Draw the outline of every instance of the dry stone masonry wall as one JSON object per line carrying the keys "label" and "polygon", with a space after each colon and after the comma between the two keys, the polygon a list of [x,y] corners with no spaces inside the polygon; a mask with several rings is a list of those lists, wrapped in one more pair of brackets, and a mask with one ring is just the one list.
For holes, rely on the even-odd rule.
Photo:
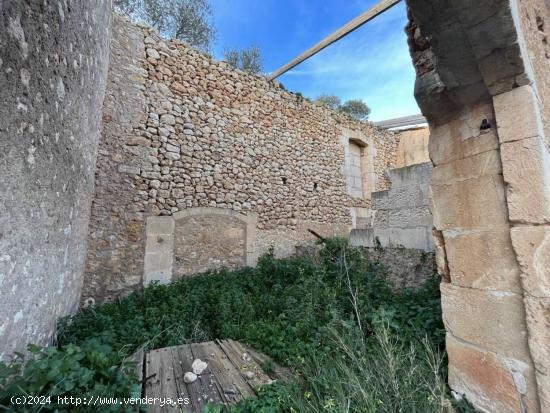
{"label": "dry stone masonry wall", "polygon": [[[398,139],[394,134],[376,129],[369,124],[356,121],[290,93],[261,77],[235,70],[177,41],[162,40],[153,30],[136,26],[117,15],[114,25],[108,85],[103,117],[104,123],[98,162],[96,194],[92,211],[85,297],[103,300],[142,286],[146,220],[148,216],[167,216],[191,208],[211,207],[257,214],[258,246],[254,250],[259,254],[275,243],[279,255],[291,253],[295,244],[313,240],[306,228],[315,228],[325,235],[346,234],[352,224],[351,208],[368,208],[370,190],[387,188],[386,170],[394,164]],[[362,197],[348,195],[345,173],[345,159],[351,141],[361,146],[364,157],[370,161],[363,172],[368,181]]]}

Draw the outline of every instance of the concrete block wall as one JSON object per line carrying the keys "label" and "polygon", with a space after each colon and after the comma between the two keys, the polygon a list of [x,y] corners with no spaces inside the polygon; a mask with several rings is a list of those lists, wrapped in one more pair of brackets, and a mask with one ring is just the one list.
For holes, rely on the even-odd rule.
{"label": "concrete block wall", "polygon": [[383,247],[401,247],[431,251],[435,250],[432,233],[433,218],[429,208],[429,187],[431,179],[432,169],[431,162],[401,168],[391,169],[389,173],[391,184],[390,189],[372,193],[372,223],[370,228],[351,230],[350,241],[353,245],[371,247],[379,245]]}

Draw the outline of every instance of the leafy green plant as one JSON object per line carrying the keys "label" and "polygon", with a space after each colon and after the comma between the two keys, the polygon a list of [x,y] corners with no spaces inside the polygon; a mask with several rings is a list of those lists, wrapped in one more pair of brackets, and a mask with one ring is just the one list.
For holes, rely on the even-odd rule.
{"label": "leafy green plant", "polygon": [[[135,363],[121,361],[121,354],[98,338],[93,338],[78,345],[68,344],[60,348],[53,347],[43,348],[31,345],[28,349],[29,355],[18,354],[10,364],[0,363],[0,411],[21,412],[41,411],[70,412],[77,410],[82,412],[97,411],[113,412],[136,411],[140,406],[108,403],[99,407],[100,400],[119,397],[140,397],[141,387],[135,372]],[[31,404],[12,403],[13,398],[19,398],[19,400],[32,395]],[[68,400],[72,396],[81,398],[78,406]]]}
{"label": "leafy green plant", "polygon": [[262,371],[269,375],[275,372],[275,368],[276,366],[274,362],[272,360],[268,359],[261,364]]}
{"label": "leafy green plant", "polygon": [[[382,354],[376,344],[378,326],[384,323],[388,336],[399,341],[399,351],[415,346],[417,359],[422,361],[426,356],[426,349],[417,345],[428,335],[430,346],[436,350],[443,348],[444,332],[441,316],[438,282],[436,278],[417,289],[394,290],[387,282],[384,268],[376,262],[369,262],[358,249],[350,247],[345,239],[325,239],[318,258],[296,257],[276,260],[272,252],[260,258],[257,268],[218,271],[181,279],[169,285],[152,285],[115,302],[83,310],[75,316],[60,320],[58,332],[58,348],[43,350],[25,366],[11,367],[2,374],[2,403],[14,392],[33,394],[40,389],[41,394],[60,393],[67,382],[72,394],[100,393],[96,386],[104,386],[106,394],[129,395],[140,389],[119,367],[125,358],[140,346],[150,349],[218,338],[231,338],[247,343],[293,369],[301,379],[300,384],[282,384],[262,390],[258,399],[239,405],[237,412],[258,411],[270,412],[299,410],[308,403],[303,393],[318,388],[318,408],[322,396],[337,404],[322,410],[337,411],[341,398],[332,400],[329,393],[321,393],[322,380],[347,380],[339,363],[342,343],[335,339],[333,331],[339,331],[342,336],[354,337],[354,355],[361,353],[376,354]],[[64,365],[50,379],[43,375],[57,363]],[[77,377],[92,375],[94,381],[79,382]],[[302,401],[302,405],[288,403],[288,399]],[[87,369],[85,375],[78,369]]]}
{"label": "leafy green plant", "polygon": [[[358,312],[367,335],[371,330],[371,325],[381,313],[389,320],[390,325],[404,342],[427,332],[436,346],[442,346],[444,334],[439,301],[438,279],[434,278],[421,288],[396,291],[387,283],[384,269],[379,264],[366,261],[360,251],[347,245],[346,241],[341,239],[327,239],[322,249],[320,262],[301,257],[277,259],[270,253],[260,259],[257,268],[245,268],[233,271],[222,270],[180,280],[168,285],[153,285],[116,302],[81,311],[77,316],[61,320],[58,335],[59,344],[80,343],[92,337],[100,337],[114,348],[129,352],[138,347],[155,348],[192,341],[219,338],[232,338],[248,342],[281,362],[296,360],[309,351],[322,351],[325,343],[321,327],[329,325],[333,320],[357,320]],[[350,285],[356,295],[355,306],[350,300]]]}

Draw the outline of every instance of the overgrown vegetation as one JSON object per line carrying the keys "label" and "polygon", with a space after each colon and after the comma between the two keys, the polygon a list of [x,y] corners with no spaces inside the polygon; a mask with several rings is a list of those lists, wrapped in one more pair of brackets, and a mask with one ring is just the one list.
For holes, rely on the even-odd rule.
{"label": "overgrown vegetation", "polygon": [[[149,349],[217,338],[231,338],[245,342],[293,369],[301,379],[300,383],[281,383],[264,389],[258,399],[248,400],[235,408],[234,412],[344,412],[440,412],[448,402],[440,352],[443,347],[444,331],[441,319],[438,283],[435,279],[418,289],[393,291],[385,280],[384,270],[378,264],[367,262],[359,251],[348,246],[344,240],[334,239],[326,242],[318,259],[305,258],[275,259],[271,253],[261,258],[257,267],[210,273],[180,280],[170,285],[154,285],[113,303],[82,311],[75,317],[62,320],[58,334],[58,349],[51,350],[53,357],[43,356],[36,359],[44,371],[62,359],[71,364],[70,354],[78,353],[80,368],[88,369],[100,385],[108,386],[109,394],[131,394],[136,382],[116,366],[129,354],[142,345]],[[34,372],[33,366],[14,381],[16,371],[6,367],[0,372],[0,404],[7,405],[8,396],[16,391],[32,394],[68,393],[96,391],[91,382],[80,382],[76,379],[73,387],[67,390],[56,383],[75,376],[71,366],[65,367],[45,376]],[[108,362],[96,364],[87,361],[86,349],[99,344],[105,346]]]}
{"label": "overgrown vegetation", "polygon": [[209,51],[215,38],[216,31],[212,23],[212,10],[209,0],[114,0],[113,4],[117,10],[129,16],[135,20],[143,20],[161,34],[165,36],[179,39],[203,51]]}
{"label": "overgrown vegetation", "polygon": [[327,106],[333,110],[343,112],[347,114],[351,117],[359,120],[366,121],[371,113],[371,110],[367,104],[363,100],[359,99],[355,99],[347,100],[343,104],[339,96],[333,95],[329,95],[325,94],[317,97],[315,101],[323,105]]}
{"label": "overgrown vegetation", "polygon": [[[15,412],[27,412],[44,411],[67,412],[75,411],[84,412],[106,412],[125,411],[121,406],[110,403],[104,404],[100,402],[119,397],[140,397],[141,385],[137,380],[135,364],[124,359],[124,351],[116,351],[100,337],[83,341],[80,345],[68,344],[58,348],[52,346],[44,349],[34,346],[29,346],[30,353],[25,361],[21,354],[8,366],[0,362],[0,411]],[[83,397],[77,407],[74,400],[70,400],[70,396]]]}
{"label": "overgrown vegetation", "polygon": [[228,64],[234,68],[239,69],[252,74],[259,74],[263,71],[262,54],[258,45],[251,45],[250,47],[239,50],[231,48],[227,48],[224,52],[224,59]]}

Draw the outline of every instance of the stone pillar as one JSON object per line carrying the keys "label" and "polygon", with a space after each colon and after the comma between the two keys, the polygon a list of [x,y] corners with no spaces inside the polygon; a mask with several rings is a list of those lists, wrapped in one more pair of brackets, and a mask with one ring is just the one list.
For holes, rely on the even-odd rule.
{"label": "stone pillar", "polygon": [[535,368],[542,412],[550,411],[550,155],[545,144],[545,135],[541,118],[540,103],[534,85],[526,85],[498,95],[493,98],[498,127],[503,174],[507,190],[507,201],[510,221],[512,225],[511,234],[512,244],[521,269],[521,280],[526,317],[529,347]]}
{"label": "stone pillar", "polygon": [[94,176],[97,147],[108,60],[111,0],[62,1],[52,0],[2,0],[0,4],[0,144],[0,359],[7,358],[14,350],[24,351],[28,343],[47,344],[54,334],[57,319],[76,310],[80,296],[90,207],[94,189]]}
{"label": "stone pillar", "polygon": [[468,0],[443,0],[436,3],[425,0],[409,0],[410,23],[407,29],[411,52],[417,73],[416,96],[424,115],[428,118],[431,132],[429,150],[434,167],[431,189],[431,207],[434,218],[439,270],[443,279],[441,287],[443,315],[447,333],[447,348],[449,359],[449,383],[456,394],[467,397],[479,410],[486,412],[549,412],[550,316],[549,298],[550,260],[549,210],[550,206],[550,166],[541,117],[541,94],[537,86],[530,53],[526,46],[530,33],[520,22],[520,15],[533,6],[541,16],[542,1],[532,1],[521,9],[516,1],[477,2]]}

